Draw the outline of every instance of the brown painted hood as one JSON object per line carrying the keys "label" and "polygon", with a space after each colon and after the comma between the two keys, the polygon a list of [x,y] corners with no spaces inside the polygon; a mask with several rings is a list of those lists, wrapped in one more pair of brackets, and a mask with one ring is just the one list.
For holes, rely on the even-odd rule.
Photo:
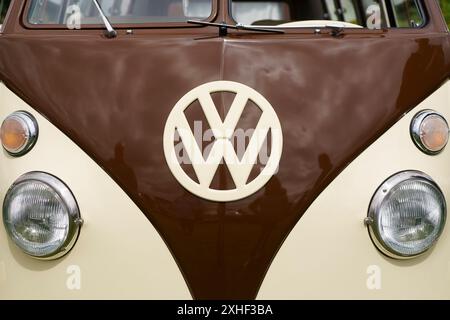
{"label": "brown painted hood", "polygon": [[[300,36],[255,34],[232,35],[222,38],[187,33],[178,35],[136,34],[132,36],[119,35],[118,39],[108,40],[93,33],[84,36],[54,35],[45,32],[31,36],[0,36],[0,76],[7,85],[64,132],[104,168],[134,200],[157,229],[173,254],[195,298],[254,298],[273,257],[290,231],[311,203],[332,179],[361,152],[403,115],[438,87],[450,75],[447,36],[442,34],[412,35],[381,32],[370,34],[349,34],[339,38],[304,34]],[[245,199],[229,203],[217,203],[200,199],[182,188],[168,169],[162,148],[164,125],[170,112],[178,100],[190,90],[204,83],[219,80],[235,81],[254,88],[270,102],[279,117],[283,130],[284,144],[279,171],[261,190]],[[82,173],[82,168],[67,168]],[[124,224],[128,212],[123,212]],[[226,179],[219,184],[226,185]]]}

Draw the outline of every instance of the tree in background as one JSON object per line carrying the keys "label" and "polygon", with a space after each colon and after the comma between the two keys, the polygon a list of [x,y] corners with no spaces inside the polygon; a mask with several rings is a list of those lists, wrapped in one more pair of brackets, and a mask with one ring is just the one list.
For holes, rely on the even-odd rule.
{"label": "tree in background", "polygon": [[450,28],[450,0],[440,0],[441,7],[447,22]]}
{"label": "tree in background", "polygon": [[3,21],[6,14],[6,12],[8,8],[10,0],[0,0],[0,23],[1,25]]}

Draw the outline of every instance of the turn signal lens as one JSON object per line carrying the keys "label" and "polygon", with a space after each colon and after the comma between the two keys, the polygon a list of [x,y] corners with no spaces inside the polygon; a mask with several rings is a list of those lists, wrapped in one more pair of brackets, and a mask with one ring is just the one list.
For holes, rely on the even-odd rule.
{"label": "turn signal lens", "polygon": [[436,112],[431,110],[423,110],[414,117],[411,124],[411,135],[415,143],[419,149],[428,154],[433,155],[440,153],[446,146],[449,140],[449,127],[447,122],[443,116]]}
{"label": "turn signal lens", "polygon": [[4,149],[12,156],[22,156],[32,149],[36,142],[38,134],[38,127],[37,122],[33,116],[27,112],[23,111],[17,111],[7,117],[3,122],[0,129],[0,138]]}

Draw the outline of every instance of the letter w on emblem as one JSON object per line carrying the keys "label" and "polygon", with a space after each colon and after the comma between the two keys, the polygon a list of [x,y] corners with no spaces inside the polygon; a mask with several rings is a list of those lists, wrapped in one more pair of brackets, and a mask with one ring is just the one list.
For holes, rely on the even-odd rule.
{"label": "letter w on emblem", "polygon": [[239,158],[235,151],[231,140],[235,131],[239,120],[249,99],[249,97],[242,93],[237,93],[228,113],[223,123],[209,92],[203,91],[198,95],[198,99],[207,120],[215,138],[216,139],[206,160],[204,158],[184,113],[177,120],[176,127],[184,146],[185,150],[191,161],[194,170],[201,185],[206,187],[210,186],[220,163],[223,158],[229,170],[236,187],[239,188],[246,185],[251,171],[257,160],[258,155],[265,141],[271,126],[272,121],[267,113],[263,112],[241,160]]}

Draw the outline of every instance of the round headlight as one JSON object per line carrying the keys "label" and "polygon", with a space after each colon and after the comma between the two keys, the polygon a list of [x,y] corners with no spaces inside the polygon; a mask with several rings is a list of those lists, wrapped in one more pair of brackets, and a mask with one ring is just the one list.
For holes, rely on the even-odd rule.
{"label": "round headlight", "polygon": [[49,259],[54,259],[62,256],[68,252],[76,242],[82,222],[76,200],[66,185],[54,176],[40,172],[31,172],[22,176],[11,186],[6,195],[3,206],[3,219],[4,225],[12,241],[26,253],[36,258]]}
{"label": "round headlight", "polygon": [[36,120],[30,113],[23,111],[17,111],[8,116],[3,122],[0,129],[0,138],[4,149],[12,156],[22,156],[31,150],[37,141],[38,133],[38,125]]}
{"label": "round headlight", "polygon": [[386,255],[396,258],[410,258],[423,253],[431,247],[437,241],[443,230],[446,219],[446,204],[444,196],[437,184],[429,176],[417,171],[406,171],[397,174],[385,181],[376,192],[371,202],[366,223],[369,228],[370,235],[375,245]]}
{"label": "round headlight", "polygon": [[445,118],[438,113],[432,110],[424,110],[416,114],[412,120],[410,129],[412,138],[417,147],[426,154],[433,155],[439,154],[446,146],[449,140],[449,126]]}

